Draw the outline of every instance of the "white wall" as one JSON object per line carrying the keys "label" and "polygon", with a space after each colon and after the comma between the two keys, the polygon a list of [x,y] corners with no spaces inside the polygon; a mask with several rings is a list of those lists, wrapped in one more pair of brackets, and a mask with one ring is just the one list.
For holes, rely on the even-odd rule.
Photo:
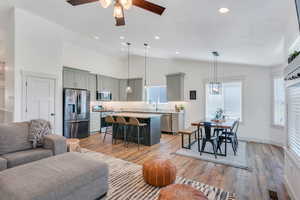
{"label": "white wall", "polygon": [[53,75],[57,77],[56,107],[56,125],[55,130],[57,134],[62,134],[62,70],[63,66],[75,67],[78,68],[108,75],[118,76],[118,73],[122,67],[119,61],[110,56],[104,55],[94,50],[89,50],[71,43],[65,39],[65,33],[70,34],[70,31],[66,30],[61,26],[28,12],[17,8],[15,8],[12,15],[15,20],[11,22],[14,29],[13,33],[14,52],[13,59],[14,65],[12,65],[13,72],[13,92],[14,100],[12,105],[14,112],[13,121],[22,121],[22,72],[27,71],[35,73],[39,73]]}
{"label": "white wall", "polygon": [[[240,137],[253,141],[264,142],[268,142],[282,145],[283,131],[272,128],[271,107],[271,98],[272,94],[271,90],[272,86],[272,69],[258,66],[252,66],[232,64],[220,64],[220,68],[222,76],[230,79],[231,77],[243,79],[243,122],[240,128]],[[148,72],[151,85],[165,85],[166,83],[165,75],[171,73],[182,72],[186,73],[185,80],[186,122],[187,127],[193,121],[194,121],[204,118],[205,114],[204,81],[208,78],[210,63],[205,62],[182,60],[175,60],[154,58],[150,58],[149,63]],[[143,77],[144,73],[144,62],[143,57],[135,56],[132,59],[131,77]],[[189,94],[189,90],[197,90],[197,101],[190,101],[188,96]]]}

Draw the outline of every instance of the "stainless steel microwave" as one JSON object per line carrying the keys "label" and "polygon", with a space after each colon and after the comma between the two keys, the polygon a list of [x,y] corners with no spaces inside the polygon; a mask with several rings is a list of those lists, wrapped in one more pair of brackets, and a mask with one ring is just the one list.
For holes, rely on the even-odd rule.
{"label": "stainless steel microwave", "polygon": [[96,97],[98,101],[111,101],[112,99],[112,93],[110,92],[104,91],[106,92],[97,92]]}

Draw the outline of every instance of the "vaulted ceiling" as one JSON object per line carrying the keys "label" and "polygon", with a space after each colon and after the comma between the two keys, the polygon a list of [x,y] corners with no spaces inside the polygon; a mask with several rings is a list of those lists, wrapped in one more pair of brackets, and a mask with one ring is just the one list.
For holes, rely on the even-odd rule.
{"label": "vaulted ceiling", "polygon": [[[169,58],[179,58],[201,60],[208,60],[211,56],[209,52],[216,50],[221,54],[220,60],[226,62],[253,64],[266,66],[279,64],[283,62],[285,48],[291,37],[298,35],[297,28],[294,28],[295,34],[288,33],[288,23],[294,27],[298,25],[293,0],[246,0],[242,1],[232,0],[148,0],[168,8],[163,15],[159,16],[135,7],[125,12],[126,20],[126,27],[116,27],[112,16],[113,8],[103,9],[98,2],[75,7],[71,6],[63,0],[1,0],[2,6],[11,5],[27,10],[62,25],[66,28],[90,38],[99,37],[93,41],[118,57],[124,55],[124,47],[121,43],[129,41],[133,44],[134,54],[143,54],[143,43],[147,42],[151,46],[150,51],[151,56]],[[229,8],[230,12],[222,14],[217,11],[223,7]],[[125,36],[124,40],[120,40],[120,36]],[[154,38],[159,35],[159,40]]]}

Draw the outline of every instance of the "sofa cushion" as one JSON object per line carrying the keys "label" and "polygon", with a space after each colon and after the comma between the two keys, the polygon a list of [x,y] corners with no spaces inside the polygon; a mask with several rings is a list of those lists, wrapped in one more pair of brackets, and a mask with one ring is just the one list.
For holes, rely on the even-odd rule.
{"label": "sofa cushion", "polygon": [[0,171],[7,169],[7,160],[3,158],[0,157]]}
{"label": "sofa cushion", "polygon": [[[67,199],[70,195],[79,191],[83,188],[85,189],[83,192],[88,195],[83,199],[88,200],[95,200],[95,195],[99,197],[108,190],[108,165],[83,153],[72,153],[67,153],[23,165],[5,170],[0,175],[0,190],[1,198],[8,200],[59,200],[57,199],[63,200]],[[92,184],[96,182],[96,186]]]}
{"label": "sofa cushion", "polygon": [[7,160],[7,167],[10,168],[20,165],[35,161],[52,156],[53,154],[52,150],[40,148],[36,148],[38,149],[33,149],[29,150],[10,153],[2,155],[2,159],[3,158]]}
{"label": "sofa cushion", "polygon": [[27,150],[32,148],[32,144],[30,143],[28,139],[29,135],[29,123],[27,122],[23,122],[19,123],[0,124],[0,155],[18,151]]}

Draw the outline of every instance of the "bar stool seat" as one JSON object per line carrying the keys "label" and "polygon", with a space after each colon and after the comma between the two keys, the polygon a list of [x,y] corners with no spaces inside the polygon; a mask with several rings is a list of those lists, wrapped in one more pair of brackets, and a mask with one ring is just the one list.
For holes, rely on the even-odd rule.
{"label": "bar stool seat", "polygon": [[[138,146],[138,150],[140,147],[140,138],[141,140],[140,133],[140,129],[145,127],[149,124],[144,123],[140,123],[138,119],[133,117],[129,118],[129,120],[128,125],[133,127],[137,127],[137,134]],[[143,136],[142,138],[144,138]],[[132,133],[133,135],[133,132]]]}

